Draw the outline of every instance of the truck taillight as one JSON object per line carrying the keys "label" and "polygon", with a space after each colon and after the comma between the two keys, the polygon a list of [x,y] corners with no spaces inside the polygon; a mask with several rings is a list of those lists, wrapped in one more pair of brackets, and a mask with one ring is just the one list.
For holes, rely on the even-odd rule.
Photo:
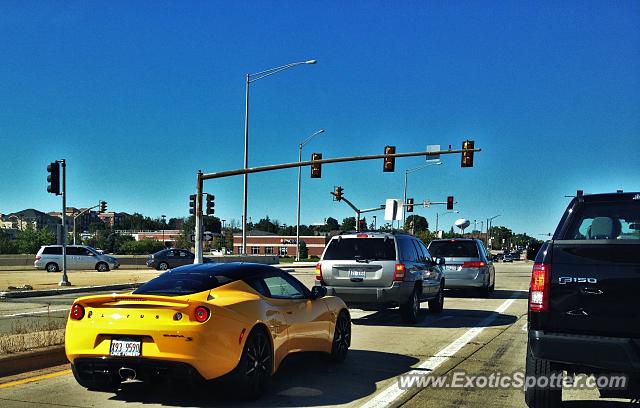
{"label": "truck taillight", "polygon": [[550,264],[540,263],[535,263],[533,267],[530,287],[529,302],[529,310],[535,312],[547,312],[549,307],[550,277],[551,268]]}
{"label": "truck taillight", "polygon": [[321,263],[317,263],[316,267],[315,268],[315,280],[319,281],[323,281]]}
{"label": "truck taillight", "polygon": [[400,263],[399,263],[395,265],[393,280],[396,281],[403,281],[405,276],[405,265]]}

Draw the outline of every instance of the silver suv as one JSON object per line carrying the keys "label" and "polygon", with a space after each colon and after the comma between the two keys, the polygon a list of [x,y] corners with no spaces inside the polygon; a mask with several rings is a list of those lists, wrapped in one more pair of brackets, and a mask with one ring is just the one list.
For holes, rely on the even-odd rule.
{"label": "silver suv", "polygon": [[[76,246],[70,245],[66,247],[66,255],[67,269],[94,269],[101,272],[109,271],[111,269],[117,269],[120,265],[117,259],[108,255],[101,254],[94,248],[87,246]],[[49,245],[47,246],[42,246],[36,255],[34,265],[38,269],[44,269],[49,272],[56,272],[61,270],[62,266],[62,245]]]}
{"label": "silver suv", "polygon": [[487,297],[494,291],[495,285],[495,268],[493,264],[492,258],[486,249],[482,241],[476,238],[471,239],[461,238],[448,239],[434,240],[429,243],[428,249],[434,256],[445,259],[444,273],[446,277],[447,284],[446,289],[473,289],[478,290],[483,297]]}
{"label": "silver suv", "polygon": [[444,260],[434,260],[423,243],[412,235],[398,232],[368,232],[364,233],[352,233],[335,236],[329,242],[316,269],[316,284],[327,288],[328,294],[342,298],[348,306],[369,310],[378,310],[383,308],[399,306],[403,320],[413,323],[417,321],[420,309],[420,302],[427,301],[431,312],[437,313],[443,310],[445,280],[441,268]]}

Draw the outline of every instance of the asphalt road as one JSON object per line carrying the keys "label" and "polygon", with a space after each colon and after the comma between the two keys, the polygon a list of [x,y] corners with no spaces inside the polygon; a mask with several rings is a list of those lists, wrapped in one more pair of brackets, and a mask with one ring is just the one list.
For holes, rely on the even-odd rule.
{"label": "asphalt road", "polygon": [[[374,312],[352,310],[353,327],[352,346],[346,361],[337,365],[330,363],[324,355],[306,353],[289,356],[273,378],[268,393],[258,401],[250,404],[239,400],[218,384],[211,384],[206,389],[184,388],[150,388],[140,383],[127,383],[116,393],[89,392],[77,384],[65,365],[45,372],[30,373],[13,382],[6,382],[16,379],[0,379],[0,405],[4,407],[24,407],[40,405],[85,407],[236,406],[280,406],[287,407],[310,406],[359,406],[376,407],[405,405],[412,407],[432,406],[443,407],[524,407],[523,389],[470,388],[399,388],[398,376],[411,371],[439,376],[450,376],[462,371],[473,376],[495,373],[511,373],[523,370],[526,344],[526,306],[531,263],[498,264],[496,292],[488,299],[477,298],[474,294],[447,293],[443,314],[433,315],[425,312],[422,321],[414,326],[401,324],[397,310]],[[619,407],[623,402],[599,401],[588,403],[584,400],[598,397],[594,390],[564,392],[568,407]],[[312,284],[313,276],[307,273],[300,275],[305,283]],[[60,305],[69,304],[70,298],[59,298]]]}

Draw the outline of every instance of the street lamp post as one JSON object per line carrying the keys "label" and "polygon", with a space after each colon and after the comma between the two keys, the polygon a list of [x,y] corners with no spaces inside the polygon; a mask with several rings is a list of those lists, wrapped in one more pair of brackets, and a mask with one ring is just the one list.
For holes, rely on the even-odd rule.
{"label": "street lamp post", "polygon": [[161,215],[162,221],[162,236],[163,248],[165,245],[165,234],[164,236],[165,229],[166,215]]}
{"label": "street lamp post", "polygon": [[493,219],[494,219],[501,216],[500,214],[487,219],[487,245],[489,248],[487,249],[491,250],[491,243],[492,239],[491,234],[492,223]]}
{"label": "street lamp post", "polygon": [[447,211],[440,213],[436,213],[436,228],[435,230],[437,234],[439,230],[438,228],[439,222],[439,217],[440,215],[444,215],[450,213],[459,213],[459,211],[458,210],[455,210],[451,211]]}
{"label": "street lamp post", "polygon": [[[406,204],[407,196],[407,178],[408,174],[418,171],[430,166],[435,165],[440,165],[443,163],[440,161],[435,162],[435,161],[433,162],[424,164],[420,166],[414,168],[408,169],[405,170],[404,183],[403,206]],[[406,213],[403,208],[403,215],[402,219],[403,225],[403,230],[406,217]]]}
{"label": "street lamp post", "polygon": [[[310,60],[288,64],[252,74],[246,74],[246,89],[245,112],[244,152],[244,169],[248,169],[248,149],[249,143],[248,139],[249,131],[249,92],[251,83],[264,78],[275,74],[296,66],[306,64],[314,64],[318,61],[312,59]],[[243,207],[242,243],[241,250],[243,255],[246,254],[246,234],[247,206],[248,184],[248,174],[244,174]]]}
{"label": "street lamp post", "polygon": [[[298,181],[297,188],[298,186],[297,195],[297,215],[296,238],[296,261],[300,261],[299,251],[300,253],[300,246],[299,242],[300,238],[300,216],[301,194],[301,171],[302,167],[298,167]],[[312,138],[319,134],[324,133],[324,129],[320,129],[315,132],[308,137],[306,139],[299,143],[299,162],[303,161],[302,160],[302,149],[304,145],[311,141]]]}

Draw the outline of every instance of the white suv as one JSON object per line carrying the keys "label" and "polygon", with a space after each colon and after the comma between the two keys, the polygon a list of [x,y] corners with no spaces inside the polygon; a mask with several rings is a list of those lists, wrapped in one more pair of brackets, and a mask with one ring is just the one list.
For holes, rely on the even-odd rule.
{"label": "white suv", "polygon": [[[70,245],[66,247],[66,256],[67,269],[94,269],[101,272],[105,272],[111,269],[116,269],[120,266],[118,260],[111,256],[107,255],[101,254],[94,248],[87,246],[78,246]],[[42,246],[36,255],[34,265],[38,269],[44,269],[49,272],[56,272],[61,270],[62,266],[62,245],[49,245],[47,246]]]}

